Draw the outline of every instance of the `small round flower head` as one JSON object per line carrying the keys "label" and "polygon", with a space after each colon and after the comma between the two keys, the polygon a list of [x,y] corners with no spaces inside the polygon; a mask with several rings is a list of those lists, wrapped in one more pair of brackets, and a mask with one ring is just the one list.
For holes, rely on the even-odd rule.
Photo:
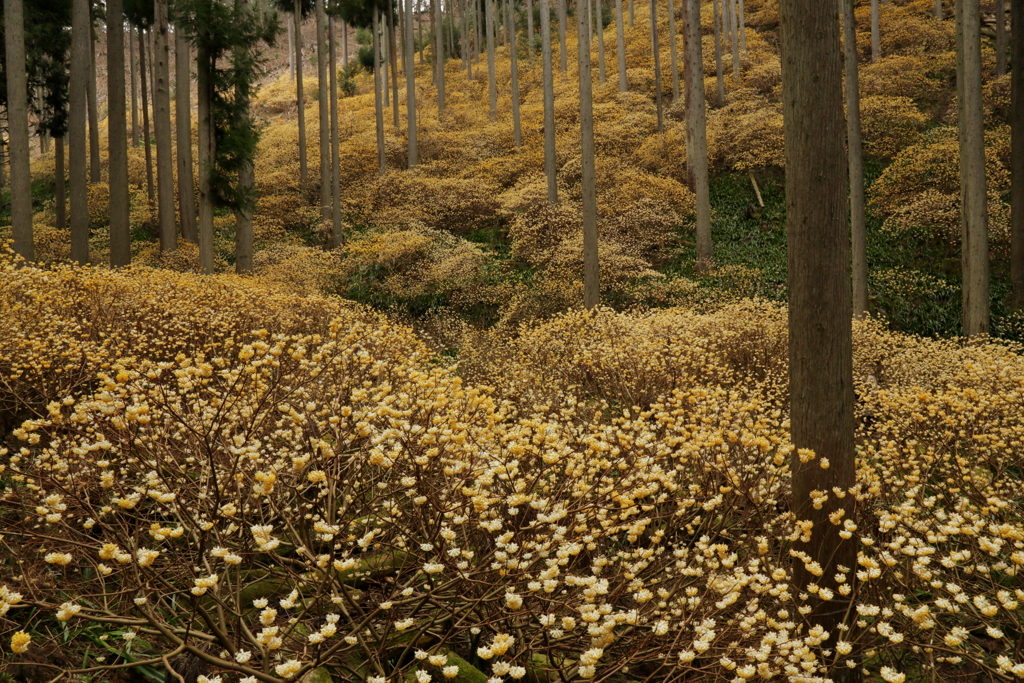
{"label": "small round flower head", "polygon": [[18,654],[25,653],[28,649],[32,637],[26,632],[20,631],[13,634],[10,641],[10,648],[12,652]]}

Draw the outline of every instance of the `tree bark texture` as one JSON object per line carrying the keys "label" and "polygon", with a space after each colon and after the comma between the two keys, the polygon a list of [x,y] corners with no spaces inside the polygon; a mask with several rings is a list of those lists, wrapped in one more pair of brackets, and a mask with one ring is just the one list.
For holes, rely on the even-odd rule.
{"label": "tree bark texture", "polygon": [[725,92],[723,62],[722,51],[722,27],[719,6],[720,0],[713,0],[713,13],[715,49],[715,57],[718,101],[716,106],[721,107],[725,105]]}
{"label": "tree bark texture", "polygon": [[519,90],[517,54],[517,45],[513,7],[513,0],[505,0],[509,17],[511,74],[513,129],[514,144],[518,149],[522,144],[520,113]]}
{"label": "tree bark texture", "polygon": [[87,202],[87,83],[90,73],[90,49],[89,44],[92,39],[89,0],[72,0],[72,42],[69,90],[69,125],[68,138],[70,214],[71,244],[71,259],[80,264],[87,264],[89,257],[89,218]]}
{"label": "tree bark texture", "polygon": [[332,247],[337,248],[341,243],[342,238],[341,225],[340,190],[340,167],[339,134],[337,74],[335,19],[333,14],[329,19],[329,53],[331,140],[331,160],[332,214]]}
{"label": "tree bark texture", "polygon": [[[252,272],[254,267],[253,258],[254,254],[253,217],[255,207],[253,193],[255,182],[253,160],[251,155],[242,159],[238,173],[238,190],[242,200],[235,210],[236,227],[235,246],[235,266],[237,274],[247,274]],[[249,123],[249,109],[251,97],[248,84],[244,79],[238,79],[235,88],[235,96],[239,106],[238,113],[240,128],[246,128]],[[235,0],[235,10],[240,16],[249,12],[249,0]],[[318,43],[322,42],[320,36],[322,25],[320,14],[323,10],[322,0],[317,1]],[[247,55],[235,53],[232,58],[237,62],[244,62]],[[322,84],[320,88],[322,98],[327,97]],[[322,178],[322,183],[326,184],[326,179]],[[319,50],[318,57],[323,53]]]}
{"label": "tree bark texture", "polygon": [[873,63],[878,61],[881,57],[880,38],[879,0],[870,0],[870,13],[871,23],[870,27],[871,37],[871,60]]}
{"label": "tree bark texture", "polygon": [[154,79],[154,128],[157,163],[157,186],[158,232],[162,251],[167,252],[177,250],[177,229],[175,220],[173,159],[170,106],[170,66],[168,8],[167,0],[156,0],[154,4],[153,51]]}
{"label": "tree bark texture", "polygon": [[55,187],[55,197],[56,229],[62,231],[67,229],[67,208],[65,154],[65,137],[60,137],[55,139],[55,174],[56,178]]}
{"label": "tree bark texture", "polygon": [[1011,307],[1016,310],[1024,310],[1024,3],[1011,1],[1011,61],[1014,67],[1011,71],[1011,126],[1012,130],[1011,157]]}
{"label": "tree bark texture", "polygon": [[996,24],[995,28],[996,36],[995,42],[996,60],[996,76],[1000,77],[1006,74],[1006,56],[1007,48],[1006,41],[1007,37],[1006,32],[1006,17],[1005,0],[995,0],[995,16]]}
{"label": "tree bark texture", "polygon": [[664,132],[661,76],[660,61],[660,52],[657,28],[657,0],[650,0],[650,26],[653,55],[655,87],[655,97],[657,113],[657,129],[659,134]]}
{"label": "tree bark texture", "polygon": [[540,11],[542,46],[544,121],[544,165],[547,182],[548,202],[555,205],[558,201],[556,157],[555,142],[555,126],[553,84],[553,65],[551,41],[549,0],[540,0]]}
{"label": "tree bark texture", "polygon": [[214,270],[213,229],[213,199],[211,181],[212,164],[215,158],[215,140],[212,113],[212,105],[214,93],[213,72],[214,66],[212,57],[207,49],[200,46],[197,50],[197,92],[199,189],[198,210],[198,241],[201,273],[212,274]]}
{"label": "tree bark texture", "polygon": [[[382,91],[382,73],[380,62],[379,14],[377,10],[373,10],[372,43],[374,62],[374,91],[375,113],[375,125],[378,156],[378,174],[383,175],[386,169],[386,161],[384,131]],[[412,153],[410,145],[410,168],[412,165],[411,157]]]}
{"label": "tree bark texture", "polygon": [[127,140],[125,105],[123,0],[106,0],[107,28],[107,44],[108,142],[109,220],[110,248],[110,267],[128,266],[131,260],[130,239]]}
{"label": "tree bark texture", "polygon": [[619,93],[625,93],[628,89],[628,85],[626,69],[623,8],[622,5],[626,0],[614,0],[616,9],[616,29],[619,84]]}
{"label": "tree bark texture", "polygon": [[866,231],[864,177],[858,82],[858,61],[853,0],[839,0],[842,6],[844,60],[847,121],[847,139],[852,260],[853,315],[858,318],[868,312],[868,275],[866,249]]}
{"label": "tree bark texture", "polygon": [[131,95],[131,125],[132,147],[138,147],[139,141],[138,112],[137,76],[138,68],[138,60],[136,52],[136,44],[134,40],[134,35],[135,29],[130,27],[128,31],[127,40],[129,47],[129,56],[130,60],[129,67]]}
{"label": "tree bark texture", "polygon": [[606,80],[605,53],[604,44],[604,35],[603,16],[601,0],[595,0],[596,18],[596,25],[598,48],[599,83],[603,85]]}
{"label": "tree bark texture", "polygon": [[591,61],[590,49],[587,40],[587,12],[582,8],[577,8],[577,38],[580,104],[581,165],[584,273],[584,306],[589,310],[599,305],[599,265],[594,142]]}
{"label": "tree bark texture", "polygon": [[292,16],[294,22],[295,42],[296,94],[300,177],[300,191],[305,192],[308,182],[307,146],[305,122],[305,107],[302,54],[302,27],[301,0],[294,0]]}
{"label": "tree bark texture", "polygon": [[558,0],[559,43],[560,47],[560,67],[563,74],[567,74],[567,36],[566,38],[568,24],[567,15],[567,0]]}
{"label": "tree bark texture", "polygon": [[486,34],[487,52],[488,74],[489,112],[490,120],[495,121],[497,117],[497,101],[494,52],[494,16],[493,4],[494,0],[484,0],[485,6],[485,25],[484,29]]}
{"label": "tree bark texture", "polygon": [[968,337],[989,333],[989,257],[987,227],[987,205],[982,98],[982,74],[979,0],[956,0],[957,44],[957,91],[960,159],[963,323],[963,334]]}
{"label": "tree bark texture", "polygon": [[[835,488],[847,492],[855,483],[850,257],[841,50],[837,0],[780,0],[780,19],[786,182],[789,300],[789,361],[791,432],[792,510],[796,518],[813,523],[811,530],[794,543],[793,551],[804,555],[793,558],[793,591],[804,591],[811,582],[833,590],[833,599],[823,600],[818,592],[809,597],[811,612],[803,617],[807,625],[820,624],[832,635],[822,647],[833,647],[849,605],[834,578],[844,566],[848,584],[855,582],[857,539],[844,540],[839,534],[842,528],[828,518],[843,508],[846,519],[853,517],[854,497],[839,498],[831,493]],[[833,680],[851,680],[860,670],[837,666],[831,673]],[[810,498],[813,490],[831,492],[827,501],[816,510]],[[817,457],[805,462],[807,449]],[[811,564],[817,562],[823,573],[819,573]]]}
{"label": "tree bark texture", "polygon": [[190,59],[189,45],[182,30],[175,31],[175,66],[176,92],[175,96],[178,182],[178,199],[182,238],[194,244],[198,243],[196,202],[193,167],[191,119],[191,94]]}
{"label": "tree bark texture", "polygon": [[410,168],[416,166],[418,162],[416,113],[415,86],[414,43],[412,16],[413,0],[405,0],[407,9],[405,58],[407,93],[407,118],[408,164]]}
{"label": "tree bark texture", "polygon": [[434,34],[433,38],[434,44],[437,93],[439,118],[444,113],[445,103],[445,90],[444,71],[445,61],[443,31],[444,31],[441,4],[440,0],[433,0],[434,14]]}
{"label": "tree bark texture", "polygon": [[89,172],[90,182],[97,183],[101,182],[100,150],[99,133],[99,122],[97,96],[96,39],[94,33],[94,28],[90,14],[89,35],[89,77],[87,81],[88,114],[89,126],[89,153],[90,159]]}
{"label": "tree bark texture", "polygon": [[675,23],[675,13],[673,0],[668,0],[668,23],[670,47],[670,63],[673,94],[673,102],[678,101],[680,94],[677,47],[677,37]]}
{"label": "tree bark texture", "polygon": [[317,46],[318,121],[319,139],[320,208],[322,220],[330,220],[330,208],[331,204],[330,193],[330,137],[327,71],[327,26],[324,0],[315,0],[315,23]]}
{"label": "tree bark texture", "polygon": [[712,264],[712,246],[708,159],[706,127],[706,111],[700,21],[700,0],[683,0],[684,42],[684,84],[686,95],[687,170],[691,189],[695,194],[696,212],[697,267],[700,272],[707,272]]}
{"label": "tree bark texture", "polygon": [[8,103],[7,109],[11,160],[11,218],[15,252],[28,261],[35,260],[34,252],[28,116],[28,94],[24,29],[24,9],[22,0],[4,0],[3,7],[6,33],[5,48]]}
{"label": "tree bark texture", "polygon": [[155,202],[154,178],[149,113],[148,75],[146,65],[146,31],[138,30],[138,45],[140,57],[141,103],[143,127],[143,135],[148,199],[151,209]]}

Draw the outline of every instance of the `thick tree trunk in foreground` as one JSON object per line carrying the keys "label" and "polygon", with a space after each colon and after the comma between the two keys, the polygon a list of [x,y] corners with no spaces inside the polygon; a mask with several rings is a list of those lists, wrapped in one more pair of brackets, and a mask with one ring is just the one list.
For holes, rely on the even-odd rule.
{"label": "thick tree trunk in foreground", "polygon": [[587,309],[592,309],[599,305],[599,271],[595,163],[593,116],[591,62],[590,48],[587,39],[587,12],[581,8],[577,8],[577,37],[579,73],[582,189],[583,244],[584,266],[584,304]]}
{"label": "thick tree trunk in foreground", "polygon": [[307,148],[305,122],[305,107],[302,54],[302,39],[301,28],[302,24],[301,7],[301,0],[294,0],[293,13],[295,40],[296,93],[300,178],[301,192],[305,192],[308,182]]}
{"label": "thick tree trunk in foreground", "polygon": [[167,0],[156,0],[153,40],[154,90],[154,128],[157,162],[157,188],[158,228],[161,250],[167,252],[177,250],[177,230],[175,221],[173,160],[170,107],[170,85],[168,5]]}
{"label": "thick tree trunk in foreground", "polygon": [[[812,531],[794,543],[793,590],[803,592],[812,582],[833,592],[829,600],[814,592],[806,603],[812,610],[802,617],[807,625],[819,624],[832,636],[821,646],[833,649],[849,606],[834,577],[844,568],[846,584],[855,582],[857,539],[844,540],[839,534],[843,527],[832,523],[828,517],[844,509],[846,519],[853,518],[853,496],[841,499],[832,494],[819,510],[812,504],[811,491],[849,490],[855,483],[850,252],[845,154],[842,70],[837,0],[780,0],[780,16],[786,174],[787,234],[789,259],[789,355],[791,435],[795,448],[791,457],[792,485],[791,509],[797,519],[813,522]],[[841,663],[828,673],[838,682],[859,678],[859,669],[848,669]],[[805,462],[808,448],[817,456]],[[822,571],[807,569],[815,561]],[[822,469],[825,458],[831,466]]]}
{"label": "thick tree trunk in foreground", "polygon": [[88,115],[89,129],[90,183],[101,183],[100,149],[99,134],[99,123],[97,95],[96,41],[92,21],[90,15],[89,36],[89,76],[87,82]]}
{"label": "thick tree trunk in foreground", "polygon": [[547,182],[548,196],[548,202],[555,205],[558,201],[555,138],[555,123],[553,99],[553,65],[551,44],[549,0],[540,0],[543,76],[544,128],[544,165]]}
{"label": "thick tree trunk in foreground", "polygon": [[294,39],[294,23],[290,19],[286,17],[285,22],[287,28],[289,67],[289,73],[290,79],[293,83],[295,80],[295,62]]}
{"label": "thick tree trunk in foreground", "polygon": [[868,312],[868,301],[864,177],[858,83],[858,63],[853,0],[840,0],[842,8],[847,124],[847,137],[852,258],[853,298],[853,315],[858,318]]}
{"label": "thick tree trunk in foreground", "polygon": [[35,259],[33,234],[28,112],[28,101],[24,30],[24,10],[22,0],[5,0],[3,4],[6,33],[6,68],[8,103],[8,120],[11,160],[11,218],[15,252],[28,261]]}
{"label": "thick tree trunk in foreground", "polygon": [[178,182],[178,199],[182,238],[194,244],[198,243],[195,187],[194,183],[191,126],[191,97],[190,58],[189,45],[182,30],[179,26],[175,32],[175,66],[176,92],[175,97]]}
{"label": "thick tree trunk in foreground", "polygon": [[710,270],[712,263],[712,243],[707,140],[706,131],[706,111],[701,40],[699,0],[683,0],[684,44],[684,84],[686,95],[687,168],[690,186],[695,195],[696,205],[696,235],[698,271],[705,273]]}
{"label": "thick tree trunk in foreground", "polygon": [[960,157],[963,318],[963,334],[967,337],[989,333],[989,258],[987,227],[987,207],[982,100],[982,77],[980,19],[980,0],[961,0],[956,3],[957,41],[957,89]]}
{"label": "thick tree trunk in foreground", "polygon": [[110,263],[111,267],[128,266],[131,260],[130,239],[127,137],[125,108],[123,5],[121,0],[107,0],[106,6],[107,22],[107,49],[108,71],[107,75],[108,105],[108,158]]}
{"label": "thick tree trunk in foreground", "polygon": [[198,212],[198,241],[201,273],[212,274],[214,270],[213,229],[213,199],[211,181],[212,166],[215,156],[214,123],[212,117],[212,104],[214,93],[213,72],[214,66],[212,57],[206,48],[200,46],[197,50],[197,108],[199,187]]}
{"label": "thick tree trunk in foreground", "polygon": [[89,43],[92,39],[89,0],[72,0],[72,41],[69,92],[69,126],[68,137],[71,250],[71,260],[81,264],[87,263],[89,256],[89,218],[87,202],[87,82],[90,70]]}
{"label": "thick tree trunk in foreground", "polygon": [[1013,1],[1011,5],[1011,61],[1014,66],[1011,72],[1011,122],[1012,132],[1011,155],[1011,301],[1011,307],[1016,310],[1024,310],[1024,3]]}

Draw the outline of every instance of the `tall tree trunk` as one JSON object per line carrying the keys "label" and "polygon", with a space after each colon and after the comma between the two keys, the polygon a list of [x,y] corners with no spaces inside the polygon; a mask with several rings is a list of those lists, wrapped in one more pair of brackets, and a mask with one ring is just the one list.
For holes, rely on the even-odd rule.
{"label": "tall tree trunk", "polygon": [[725,104],[725,95],[724,76],[722,52],[722,27],[720,19],[719,4],[719,0],[713,0],[714,33],[715,47],[715,57],[718,101],[717,106],[722,108]]}
{"label": "tall tree trunk", "polygon": [[347,69],[349,65],[349,61],[348,34],[349,30],[347,22],[342,21],[342,38],[341,42],[342,54],[342,63],[344,68]]}
{"label": "tall tree trunk", "polygon": [[308,182],[307,146],[305,120],[305,107],[302,54],[302,32],[301,0],[294,0],[293,15],[295,38],[295,46],[296,90],[298,137],[300,174],[300,186],[303,193],[305,192]]}
{"label": "tall tree trunk", "polygon": [[285,21],[287,28],[288,45],[289,73],[290,79],[293,83],[295,80],[295,62],[294,39],[294,23],[287,17]]}
{"label": "tall tree trunk", "polygon": [[[843,116],[842,69],[837,0],[780,0],[780,19],[786,174],[787,234],[789,257],[789,355],[791,434],[795,448],[791,455],[792,487],[791,509],[796,519],[813,522],[813,531],[792,544],[820,566],[824,573],[809,571],[805,562],[795,558],[792,569],[792,589],[803,592],[811,582],[833,591],[833,599],[823,600],[818,592],[810,596],[804,623],[821,625],[831,636],[822,647],[833,647],[849,605],[834,577],[843,571],[848,586],[855,581],[857,538],[844,541],[838,533],[843,529],[828,518],[844,507],[847,519],[853,517],[853,499],[830,496],[824,505],[812,506],[811,491],[849,490],[855,483],[850,256]],[[858,678],[858,671],[840,664],[829,674],[838,682]],[[818,457],[805,463],[800,455],[810,448]],[[831,467],[821,469],[826,457]]]}
{"label": "tall tree trunk", "polygon": [[423,28],[422,5],[422,0],[417,0],[416,12],[419,46],[419,63],[424,65],[424,49]]}
{"label": "tall tree trunk", "polygon": [[603,85],[606,80],[604,37],[603,15],[602,10],[601,0],[595,0],[596,5],[596,9],[598,48],[599,83]]}
{"label": "tall tree trunk", "polygon": [[28,261],[35,259],[33,231],[28,116],[28,94],[24,32],[24,10],[22,0],[4,0],[5,39],[7,90],[8,97],[7,108],[11,156],[11,221],[15,252]]}
{"label": "tall tree trunk", "polygon": [[1006,13],[1004,0],[995,0],[996,38],[995,42],[996,60],[996,76],[1000,77],[1006,74],[1006,52],[1007,48],[1006,41]]}
{"label": "tall tree trunk", "polygon": [[109,209],[110,267],[128,266],[131,260],[130,239],[127,139],[125,104],[123,5],[122,0],[106,0],[107,33],[108,149]]}
{"label": "tall tree trunk", "polygon": [[55,185],[56,221],[56,230],[63,231],[67,229],[67,208],[65,154],[65,139],[63,136],[55,139],[55,171],[56,181]]}
{"label": "tall tree trunk", "polygon": [[510,38],[511,77],[512,97],[513,129],[514,144],[518,149],[522,144],[519,92],[518,65],[517,64],[517,43],[513,10],[513,0],[506,0],[510,22]]}
{"label": "tall tree trunk", "polygon": [[567,73],[567,30],[568,26],[567,19],[567,8],[566,6],[567,0],[558,0],[559,43],[560,45],[560,63],[561,71],[563,75]]}
{"label": "tall tree trunk", "polygon": [[527,27],[528,49],[528,55],[532,56],[533,52],[534,38],[533,7],[533,0],[527,0]]}
{"label": "tall tree trunk", "polygon": [[97,183],[101,182],[100,150],[99,133],[99,122],[97,98],[96,40],[93,25],[90,18],[90,35],[89,76],[87,84],[89,131],[90,173],[90,182]]}
{"label": "tall tree trunk", "polygon": [[150,207],[152,210],[155,200],[153,166],[149,113],[148,75],[146,65],[146,48],[145,31],[140,29],[138,33],[139,43],[141,86],[141,103],[143,126],[143,136],[146,168],[147,194]]}
{"label": "tall tree trunk", "polygon": [[675,23],[675,14],[673,0],[668,0],[668,23],[670,47],[671,76],[672,80],[673,98],[673,102],[678,101],[680,94],[678,65],[677,48],[677,37]]}
{"label": "tall tree trunk", "polygon": [[439,118],[444,115],[445,103],[445,64],[444,41],[443,35],[444,31],[441,4],[440,0],[433,0],[432,4],[434,8],[434,28],[433,35],[435,59],[438,112]]}
{"label": "tall tree trunk", "polygon": [[740,39],[740,24],[739,13],[738,0],[726,0],[730,6],[730,13],[732,21],[732,35],[733,39],[732,50],[733,73],[738,85],[741,81]]}
{"label": "tall tree trunk", "polygon": [[880,46],[880,29],[879,6],[879,0],[870,0],[870,19],[871,23],[870,27],[871,35],[871,60],[873,63],[878,61],[881,57]]}
{"label": "tall tree trunk", "polygon": [[484,0],[486,13],[484,30],[486,34],[488,71],[489,115],[491,121],[495,121],[497,117],[497,101],[495,67],[494,54],[494,29],[493,4],[494,0]]}
{"label": "tall tree trunk", "polygon": [[943,18],[943,13],[942,0],[935,0],[934,13],[935,18],[941,21]]}
{"label": "tall tree trunk", "polygon": [[[337,70],[335,18],[332,14],[329,19],[329,69],[331,136],[331,160],[332,214],[332,247],[337,248],[341,243],[342,238],[341,227],[340,186],[340,166],[339,135]],[[395,112],[399,111],[396,105]]]}
{"label": "tall tree trunk", "polygon": [[131,123],[132,147],[138,147],[139,143],[138,108],[137,80],[138,66],[138,60],[136,52],[136,44],[134,38],[135,29],[129,27],[127,39],[129,46],[130,62],[129,67],[131,95]]}
{"label": "tall tree trunk", "polygon": [[712,246],[707,137],[706,132],[706,113],[700,19],[700,0],[683,0],[684,62],[684,86],[686,91],[685,104],[686,108],[687,160],[688,181],[696,199],[696,239],[698,272],[705,273],[710,270],[712,263]]}
{"label": "tall tree trunk", "polygon": [[[238,188],[241,201],[235,211],[236,226],[235,257],[236,274],[247,274],[252,272],[254,251],[253,220],[255,201],[253,194],[254,182],[254,169],[252,155],[248,153],[241,159],[238,174]],[[239,129],[249,128],[251,94],[248,82],[243,78],[236,78],[235,87],[235,95],[238,106],[237,112]],[[244,16],[249,13],[249,0],[235,0],[234,6],[237,15]],[[247,52],[236,47],[233,51],[232,60],[238,64],[245,64],[249,59]],[[321,44],[322,23],[320,15],[323,11],[323,0],[317,0],[318,43]],[[320,95],[322,100],[327,98],[321,79]],[[318,44],[318,58],[323,54]],[[322,176],[322,184],[327,185],[327,179]],[[323,155],[323,143],[320,149]]]}
{"label": "tall tree trunk", "polygon": [[957,88],[960,160],[963,315],[963,334],[968,337],[989,333],[989,257],[987,227],[987,196],[986,189],[982,95],[980,15],[980,0],[962,0],[955,3],[957,28]]}
{"label": "tall tree trunk", "polygon": [[864,184],[859,93],[858,61],[853,0],[840,0],[842,8],[847,124],[847,138],[852,259],[853,297],[853,316],[859,317],[868,313],[868,275],[866,249],[866,230]]}
{"label": "tall tree trunk", "polygon": [[1024,3],[1013,1],[1011,5],[1011,63],[1014,67],[1011,71],[1011,123],[1012,131],[1011,154],[1011,300],[1011,307],[1015,310],[1024,310]]}
{"label": "tall tree trunk", "polygon": [[175,32],[175,65],[176,93],[175,97],[178,182],[178,199],[182,238],[190,243],[197,244],[198,240],[195,190],[193,168],[191,118],[191,86],[189,45],[182,30],[179,26]]}
{"label": "tall tree trunk", "polygon": [[155,0],[154,6],[153,47],[153,66],[154,70],[153,97],[154,130],[157,161],[157,186],[158,228],[161,250],[165,252],[177,250],[177,231],[175,222],[173,161],[170,104],[170,86],[168,0]]}
{"label": "tall tree trunk", "polygon": [[407,118],[408,162],[410,169],[418,164],[415,86],[414,43],[412,15],[413,15],[413,0],[405,0],[407,15],[406,27],[407,33],[406,37],[405,58],[407,97]]}
{"label": "tall tree trunk", "polygon": [[657,128],[659,133],[664,133],[663,116],[662,91],[660,63],[660,51],[657,28],[657,7],[656,0],[650,0],[650,22],[652,46],[654,62],[655,96],[657,115]]}
{"label": "tall tree trunk", "polygon": [[580,106],[581,166],[584,272],[584,306],[589,310],[599,305],[599,266],[594,137],[593,121],[592,86],[590,46],[587,41],[587,12],[581,7],[577,7],[577,36]]}
{"label": "tall tree trunk", "polygon": [[71,259],[80,264],[87,264],[89,257],[89,218],[87,200],[87,83],[90,71],[90,51],[89,44],[92,38],[89,0],[72,0],[72,41],[69,92],[69,124],[68,137],[71,250]]}
{"label": "tall tree trunk", "polygon": [[626,68],[624,30],[623,9],[622,4],[627,0],[613,0],[615,2],[616,14],[617,50],[619,83],[619,93],[625,93],[628,89],[628,85]]}
{"label": "tall tree trunk", "polygon": [[325,0],[315,0],[315,22],[317,46],[318,110],[319,138],[320,204],[321,216],[324,221],[330,220],[331,199],[330,194],[331,187],[330,152],[330,130],[327,73],[327,31],[326,12],[324,4]]}
{"label": "tall tree trunk", "polygon": [[213,227],[213,194],[211,178],[215,156],[214,122],[212,116],[212,106],[214,94],[213,72],[214,68],[213,58],[206,47],[200,45],[197,49],[197,105],[199,197],[198,202],[198,224],[197,228],[201,273],[212,274],[214,270]]}
{"label": "tall tree trunk", "polygon": [[397,35],[392,0],[388,0],[387,9],[388,22],[390,27],[388,32],[389,40],[388,50],[391,73],[392,98],[394,105],[392,110],[393,114],[393,121],[396,132],[400,129],[399,94],[400,90],[398,64]]}
{"label": "tall tree trunk", "polygon": [[543,78],[544,140],[544,165],[547,182],[548,198],[549,203],[554,204],[558,203],[555,134],[554,100],[553,89],[553,70],[551,41],[549,0],[540,0],[540,11],[542,46]]}
{"label": "tall tree trunk", "polygon": [[[384,175],[386,168],[384,128],[382,93],[382,73],[380,60],[379,12],[374,8],[373,13],[372,36],[372,46],[374,58],[374,92],[376,137],[378,156],[378,175]],[[410,138],[410,162],[412,152]]]}
{"label": "tall tree trunk", "polygon": [[628,0],[628,16],[629,28],[633,29],[634,23],[634,0]]}
{"label": "tall tree trunk", "polygon": [[737,15],[739,32],[740,48],[742,54],[745,55],[747,50],[746,43],[746,30],[745,15],[744,0],[738,0],[738,10]]}

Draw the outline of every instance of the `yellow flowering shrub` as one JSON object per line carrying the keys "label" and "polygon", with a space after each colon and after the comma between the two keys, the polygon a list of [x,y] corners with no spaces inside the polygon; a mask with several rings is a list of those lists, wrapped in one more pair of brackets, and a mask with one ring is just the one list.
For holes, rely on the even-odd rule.
{"label": "yellow flowering shrub", "polygon": [[704,314],[682,309],[632,313],[574,311],[506,333],[478,333],[460,377],[407,329],[331,298],[288,296],[241,278],[18,266],[7,256],[1,263],[0,300],[11,322],[0,329],[0,376],[9,431],[0,453],[0,548],[23,562],[0,583],[0,631],[15,650],[58,646],[77,658],[103,629],[144,634],[149,654],[201,652],[200,670],[276,681],[295,680],[320,665],[342,680],[423,679],[455,666],[459,676],[600,678],[634,680],[821,677],[832,663],[865,666],[889,681],[930,666],[945,680],[968,674],[995,679],[1024,672],[1014,638],[1022,629],[1024,539],[1022,482],[1024,361],[1018,348],[992,343],[937,342],[890,333],[874,321],[857,322],[854,353],[858,425],[858,479],[851,489],[814,492],[850,501],[834,522],[858,549],[857,562],[814,596],[851,609],[833,652],[818,647],[831,635],[804,619],[812,598],[792,587],[792,542],[806,532],[789,509],[789,461],[784,308],[749,301]]}

